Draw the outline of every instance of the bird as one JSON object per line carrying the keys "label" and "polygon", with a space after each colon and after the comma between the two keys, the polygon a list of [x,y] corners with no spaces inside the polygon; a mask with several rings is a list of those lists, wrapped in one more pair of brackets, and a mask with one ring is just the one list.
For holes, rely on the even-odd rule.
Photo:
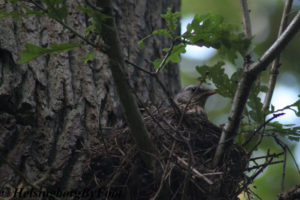
{"label": "bird", "polygon": [[209,96],[216,94],[216,91],[205,87],[201,85],[189,85],[181,90],[181,91],[174,96],[174,101],[177,105],[182,110],[187,114],[195,114],[202,118],[207,119],[207,115],[204,108],[207,100]]}
{"label": "bird", "polygon": [[207,115],[205,111],[205,105],[208,98],[212,95],[216,94],[216,91],[214,90],[198,84],[190,85],[185,87],[181,90],[173,97],[173,101],[178,108],[180,112],[178,113],[174,107],[170,105],[159,108],[150,109],[147,111],[151,110],[144,118],[145,123],[149,131],[155,134],[164,134],[159,129],[163,130],[163,132],[168,132],[168,133],[180,130],[184,132],[199,134],[204,135],[211,133],[218,135],[220,131],[220,128],[208,120]]}

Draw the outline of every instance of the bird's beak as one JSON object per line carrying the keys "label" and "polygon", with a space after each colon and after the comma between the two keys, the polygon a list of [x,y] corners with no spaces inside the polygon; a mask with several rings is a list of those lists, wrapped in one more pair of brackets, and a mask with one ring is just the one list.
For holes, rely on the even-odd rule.
{"label": "bird's beak", "polygon": [[208,96],[210,96],[217,93],[215,90],[208,90],[208,91],[204,93]]}

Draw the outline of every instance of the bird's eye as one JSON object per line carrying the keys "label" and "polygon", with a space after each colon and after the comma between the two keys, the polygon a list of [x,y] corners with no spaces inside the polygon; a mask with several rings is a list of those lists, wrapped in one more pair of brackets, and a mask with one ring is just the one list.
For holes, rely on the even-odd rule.
{"label": "bird's eye", "polygon": [[197,88],[193,87],[191,89],[192,92],[195,92]]}

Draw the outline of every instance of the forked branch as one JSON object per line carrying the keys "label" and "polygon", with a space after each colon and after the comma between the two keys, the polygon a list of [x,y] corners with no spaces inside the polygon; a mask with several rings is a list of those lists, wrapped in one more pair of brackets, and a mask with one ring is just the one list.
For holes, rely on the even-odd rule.
{"label": "forked branch", "polygon": [[224,149],[225,145],[232,145],[233,141],[237,134],[237,131],[239,127],[242,116],[243,111],[245,107],[251,88],[258,75],[267,68],[268,65],[274,60],[276,56],[282,52],[284,48],[291,40],[299,30],[300,26],[300,12],[299,10],[294,18],[284,32],[280,36],[269,48],[256,62],[252,63],[245,63],[244,71],[243,72],[242,77],[238,84],[237,90],[236,90],[228,120],[222,132],[216,152],[213,161],[213,167],[217,166],[223,154]]}
{"label": "forked branch", "polygon": [[[272,66],[270,70],[270,76],[268,84],[268,91],[264,100],[263,108],[262,109],[263,111],[267,111],[270,105],[271,100],[274,90],[277,78],[278,73],[279,75],[280,59],[280,55],[278,55],[276,59],[273,61]],[[282,15],[281,21],[278,33],[278,37],[280,36],[285,29],[287,25],[288,17],[289,14],[292,6],[293,0],[286,0]]]}

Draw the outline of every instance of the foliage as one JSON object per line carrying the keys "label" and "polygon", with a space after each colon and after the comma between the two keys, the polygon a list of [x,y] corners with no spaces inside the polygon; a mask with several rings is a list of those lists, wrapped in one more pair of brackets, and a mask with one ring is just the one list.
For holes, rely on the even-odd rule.
{"label": "foliage", "polygon": [[45,15],[44,11],[40,10],[34,10],[32,9],[28,6],[22,3],[21,4],[19,0],[10,0],[10,2],[15,3],[19,8],[23,8],[23,11],[22,9],[18,10],[20,11],[14,10],[10,12],[6,12],[2,10],[0,10],[0,18],[2,18],[11,17],[13,20],[18,21],[23,21],[23,17],[29,16],[44,15]]}
{"label": "foliage", "polygon": [[175,12],[173,13],[171,12],[171,8],[168,8],[167,12],[166,14],[162,14],[161,16],[167,23],[167,32],[172,35],[176,33],[176,30],[178,26],[178,20],[181,15],[179,12]]}
{"label": "foliage", "polygon": [[92,25],[88,26],[85,31],[84,35],[87,36],[92,30],[96,32],[99,36],[102,34],[103,24],[104,26],[103,22],[107,19],[111,17],[109,16],[108,16],[91,7],[87,5],[88,6],[82,7],[77,7],[78,10],[83,12],[89,16],[92,23]]}
{"label": "foliage", "polygon": [[34,59],[39,56],[47,54],[52,55],[56,53],[58,53],[68,51],[80,46],[80,44],[74,43],[75,44],[67,43],[62,43],[60,44],[52,44],[51,43],[50,48],[42,48],[42,47],[31,44],[26,44],[25,47],[26,49],[19,54],[23,57],[23,58],[17,61],[18,64],[21,64],[29,61]]}
{"label": "foliage", "polygon": [[139,48],[144,48],[143,41],[149,38],[154,35],[162,35],[168,37],[172,42],[175,48],[169,48],[164,52],[167,52],[165,57],[171,57],[170,59],[160,58],[153,62],[155,70],[159,67],[162,62],[165,67],[169,62],[178,62],[180,53],[185,53],[185,49],[187,44],[200,46],[212,47],[219,50],[220,54],[226,59],[233,63],[239,53],[244,57],[246,53],[250,44],[250,39],[246,39],[242,33],[236,33],[237,27],[224,23],[223,17],[208,14],[204,15],[195,15],[191,23],[187,27],[187,31],[180,35],[176,35],[177,26],[180,13],[176,12],[172,13],[170,7],[165,14],[161,14],[162,18],[166,21],[167,27],[163,29],[154,30],[151,35],[149,35],[142,39],[139,43]]}
{"label": "foliage", "polygon": [[[77,7],[78,10],[83,12],[89,16],[92,24],[86,28],[82,36],[71,28],[62,22],[67,16],[68,12],[67,7],[64,0],[43,0],[41,4],[34,1],[28,1],[35,5],[40,10],[36,10],[19,0],[9,0],[13,3],[24,10],[7,12],[0,10],[0,17],[11,17],[17,21],[22,21],[23,17],[40,15],[47,16],[57,21],[66,28],[70,30],[74,33],[79,36],[90,44],[94,44],[88,41],[84,38],[88,36],[93,32],[94,32],[98,35],[96,44],[92,45],[98,47],[100,43],[100,38],[103,24],[104,20],[108,19],[110,17],[89,6],[81,7]],[[51,55],[62,52],[68,51],[80,46],[79,44],[69,43],[64,43],[60,44],[51,44],[49,48],[44,48],[37,46],[33,44],[26,44],[25,50],[20,53],[23,58],[18,61],[19,65],[20,64],[31,61],[37,57],[47,54]],[[85,63],[86,62],[93,59],[95,55],[95,51],[92,51],[83,57]]]}
{"label": "foliage", "polygon": [[[255,130],[263,124],[264,124],[264,133],[275,133],[280,135],[285,136],[291,140],[298,141],[300,140],[300,126],[296,126],[295,124],[282,124],[273,120],[281,116],[285,110],[293,110],[297,116],[300,116],[300,99],[294,103],[283,108],[279,110],[274,110],[274,106],[271,106],[271,109],[265,113],[262,110],[262,103],[258,93],[267,92],[267,87],[259,82],[254,84],[249,95],[245,112],[246,120],[242,121],[242,125],[240,127],[240,132],[245,135],[241,136],[238,136],[237,141],[242,140],[238,143],[242,144],[245,140],[247,138],[252,134],[244,134],[246,133],[251,130]],[[200,66],[196,66],[196,70],[200,75],[200,77],[206,77],[206,79],[211,80],[214,84],[218,93],[224,97],[230,98],[232,100],[237,87],[238,80],[239,80],[242,74],[242,69],[237,69],[230,78],[226,73],[223,67],[224,62],[219,62],[214,65],[210,66],[206,65]],[[269,118],[273,118],[271,121],[265,122]],[[282,112],[279,114],[277,113]]]}
{"label": "foliage", "polygon": [[86,62],[93,60],[96,55],[96,51],[92,51],[90,52],[86,55],[84,57],[84,63],[88,63]]}
{"label": "foliage", "polygon": [[45,12],[46,12],[48,17],[59,20],[62,20],[66,18],[68,13],[66,5],[63,4],[64,0],[43,0],[43,3],[45,3],[47,7]]}
{"label": "foliage", "polygon": [[222,67],[225,63],[221,61],[212,66],[204,65],[200,67],[201,66],[196,66],[196,70],[200,73],[201,77],[205,77],[205,75],[207,79],[212,81],[215,85],[217,89],[216,90],[219,94],[225,97],[228,97],[232,99],[236,90],[237,84],[236,80],[241,74],[241,69],[237,71],[229,78],[225,71]]}
{"label": "foliage", "polygon": [[237,27],[229,24],[224,23],[224,19],[220,16],[216,16],[209,14],[203,15],[195,15],[191,23],[187,27],[187,31],[181,37],[190,44],[201,46],[212,47],[219,50],[219,53],[232,62],[237,58],[237,53],[239,53],[244,57],[250,44],[250,40],[245,38],[242,33],[236,33]]}

